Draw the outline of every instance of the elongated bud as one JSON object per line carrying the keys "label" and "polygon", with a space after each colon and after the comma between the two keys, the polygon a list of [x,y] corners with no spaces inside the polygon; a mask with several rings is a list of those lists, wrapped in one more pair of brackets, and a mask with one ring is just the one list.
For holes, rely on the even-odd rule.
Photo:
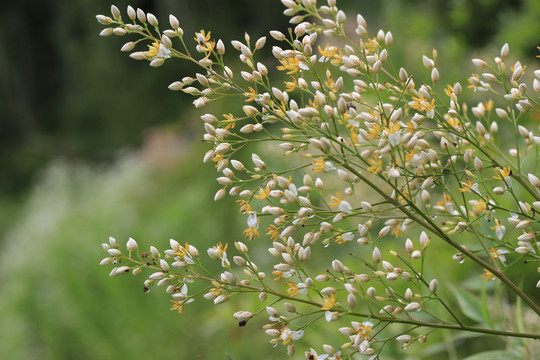
{"label": "elongated bud", "polygon": [[434,279],[430,281],[429,285],[429,289],[431,293],[433,293],[437,291],[438,287],[438,281],[435,279]]}
{"label": "elongated bud", "polygon": [[427,248],[429,246],[430,242],[430,240],[426,233],[423,231],[420,236],[420,243],[423,249]]}
{"label": "elongated bud", "polygon": [[136,242],[133,238],[129,238],[129,239],[126,245],[127,250],[131,252],[132,251],[136,251],[138,250],[138,246]]}
{"label": "elongated bud", "polygon": [[417,302],[413,302],[411,304],[410,302],[407,306],[406,305],[404,309],[406,312],[410,312],[419,311],[421,308],[421,304]]}
{"label": "elongated bud", "polygon": [[405,242],[405,248],[408,253],[412,253],[414,250],[414,246],[412,240],[408,238]]}
{"label": "elongated bud", "polygon": [[410,335],[406,334],[405,335],[401,335],[396,338],[396,339],[398,342],[407,343],[411,342],[414,338]]}
{"label": "elongated bud", "polygon": [[144,12],[139,8],[137,10],[137,16],[138,20],[142,23],[145,23],[146,21],[146,16]]}
{"label": "elongated bud", "polygon": [[158,26],[158,21],[156,17],[153,14],[149,13],[148,12],[147,17],[148,23],[153,26]]}
{"label": "elongated bud", "polygon": [[399,75],[400,81],[404,83],[408,80],[408,75],[405,69],[404,68],[400,68]]}
{"label": "elongated bud", "polygon": [[438,68],[434,68],[432,69],[431,78],[432,82],[436,83],[437,82],[439,81],[439,73],[437,69]]}
{"label": "elongated bud", "polygon": [[508,43],[505,43],[501,49],[501,58],[503,59],[507,57],[509,53],[509,47]]}
{"label": "elongated bud", "polygon": [[380,262],[381,260],[381,253],[377,246],[375,247],[372,253],[372,258],[374,263],[376,264]]}
{"label": "elongated bud", "polygon": [[484,167],[483,162],[477,157],[475,157],[474,159],[474,163],[475,169],[480,172],[484,169]]}
{"label": "elongated bud", "polygon": [[531,184],[532,185],[537,188],[540,188],[540,179],[536,176],[533,174],[529,173],[528,175],[528,179]]}
{"label": "elongated bud", "polygon": [[178,20],[173,14],[169,15],[169,22],[171,26],[174,30],[177,30],[179,27],[179,22]]}
{"label": "elongated bud", "polygon": [[429,70],[432,70],[434,67],[435,66],[433,60],[429,59],[427,56],[423,55],[422,59],[424,67],[425,67]]}
{"label": "elongated bud", "polygon": [[266,37],[262,37],[260,38],[259,38],[255,44],[255,48],[257,49],[261,49],[265,45],[266,41]]}
{"label": "elongated bud", "polygon": [[226,194],[226,190],[223,188],[219,190],[215,193],[214,201],[218,201],[222,199],[225,195]]}
{"label": "elongated bud", "polygon": [[472,59],[473,64],[478,67],[480,68],[484,68],[488,65],[487,64],[484,60],[475,58],[476,59]]}

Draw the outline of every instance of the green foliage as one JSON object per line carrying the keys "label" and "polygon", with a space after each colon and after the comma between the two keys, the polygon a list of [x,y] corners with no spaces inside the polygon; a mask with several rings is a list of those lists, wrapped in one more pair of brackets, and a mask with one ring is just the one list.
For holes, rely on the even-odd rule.
{"label": "green foliage", "polygon": [[151,242],[158,246],[167,246],[168,238],[197,242],[203,248],[221,240],[224,234],[240,233],[233,214],[227,210],[232,204],[212,202],[211,197],[202,196],[212,184],[210,168],[199,169],[199,161],[191,161],[192,150],[187,150],[183,160],[172,169],[161,170],[145,165],[139,157],[130,156],[120,159],[112,167],[97,169],[80,164],[59,162],[50,166],[38,186],[33,192],[21,217],[6,237],[0,263],[0,281],[3,287],[0,302],[0,358],[8,360],[45,359],[108,359],[167,358],[206,359],[225,358],[228,352],[235,359],[249,358],[245,348],[252,350],[251,331],[240,331],[233,317],[220,317],[213,309],[205,310],[204,303],[196,304],[182,318],[168,311],[169,299],[160,290],[143,294],[140,278],[108,278],[108,268],[97,267],[103,252],[95,246],[96,239],[106,240],[110,234],[124,240],[133,235],[142,244]]}

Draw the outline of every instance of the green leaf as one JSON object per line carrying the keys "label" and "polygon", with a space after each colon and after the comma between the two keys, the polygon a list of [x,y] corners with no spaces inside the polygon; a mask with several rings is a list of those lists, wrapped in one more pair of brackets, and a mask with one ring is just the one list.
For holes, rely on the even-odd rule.
{"label": "green leaf", "polygon": [[483,322],[484,318],[482,314],[482,307],[479,300],[472,294],[466,290],[460,289],[449,284],[455,295],[459,306],[461,310],[468,318],[477,322]]}
{"label": "green leaf", "polygon": [[485,320],[490,328],[494,328],[494,324],[493,319],[489,310],[487,295],[486,286],[482,286],[481,291],[481,305],[482,315]]}
{"label": "green leaf", "polygon": [[[519,332],[524,332],[523,314],[522,309],[522,301],[521,297],[518,296],[516,300],[516,327]],[[521,288],[521,283],[520,286]]]}
{"label": "green leaf", "polygon": [[514,351],[506,350],[494,350],[492,351],[488,351],[476,354],[468,357],[462,360],[519,360],[524,359],[520,355],[515,353]]}

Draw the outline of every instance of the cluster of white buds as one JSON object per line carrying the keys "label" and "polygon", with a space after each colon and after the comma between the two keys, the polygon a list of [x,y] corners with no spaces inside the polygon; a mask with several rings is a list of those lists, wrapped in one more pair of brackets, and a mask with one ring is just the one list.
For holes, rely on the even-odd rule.
{"label": "cluster of white buds", "polygon": [[[428,257],[432,238],[456,250],[455,261],[469,259],[478,265],[479,278],[497,279],[539,315],[540,307],[504,273],[508,258],[540,261],[540,250],[537,233],[540,207],[540,182],[537,170],[540,133],[523,121],[532,111],[540,111],[540,70],[535,71],[533,80],[527,76],[526,66],[517,61],[508,67],[509,45],[503,45],[500,55],[489,62],[473,58],[473,64],[485,72],[468,77],[469,88],[498,95],[469,108],[459,81],[441,90],[436,50],[420,59],[432,81],[417,87],[409,71],[391,66],[393,33],[380,30],[371,38],[364,18],[357,14],[355,34],[347,34],[347,15],[337,8],[335,0],[319,6],[316,0],[281,0],[294,27],[287,36],[277,30],[270,31],[271,41],[277,41],[270,51],[279,63],[275,70],[255,59],[267,43],[266,36],[252,42],[250,36],[230,42],[241,63],[240,77],[224,63],[225,44],[203,29],[194,36],[197,59],[188,50],[177,17],[169,16],[170,29],[161,32],[156,16],[128,7],[128,16],[134,23],[124,23],[119,10],[112,6],[112,17],[98,15],[98,22],[107,26],[102,35],[136,34],[141,39],[124,45],[121,51],[132,51],[138,41],[149,41],[148,51],[131,53],[131,58],[148,60],[153,67],[175,57],[200,64],[201,72],[170,84],[169,89],[195,96],[194,107],[199,108],[228,94],[244,101],[235,114],[202,114],[203,140],[211,146],[202,161],[216,164],[218,189],[214,197],[216,201],[228,195],[238,198],[240,213],[247,217],[244,235],[249,241],[261,238],[260,225],[272,242],[269,259],[260,262],[271,266],[272,278],[255,264],[243,242],[234,242],[238,254],[229,259],[226,245],[220,243],[206,251],[211,260],[220,262],[224,272],[210,276],[205,270],[196,247],[171,240],[171,247],[162,254],[154,248],[143,254],[133,239],[128,240],[126,256],[114,240],[103,246],[108,254],[102,265],[130,263],[113,268],[112,275],[153,269],[144,286],[164,286],[173,298],[172,310],[183,311],[183,306],[195,299],[188,292],[188,284],[196,280],[208,283],[203,297],[218,304],[228,301],[232,293],[258,293],[262,302],[271,297],[295,317],[284,315],[273,306],[264,305],[270,321],[263,327],[272,344],[283,344],[291,356],[295,351],[295,344],[314,321],[305,314],[317,315],[328,322],[343,321],[344,314],[357,319],[338,331],[348,337],[337,352],[331,345],[323,345],[324,356],[312,349],[305,353],[308,359],[377,354],[385,337],[401,342],[404,348],[417,341],[423,343],[427,337],[414,331],[416,327],[447,328],[508,336],[508,332],[466,327],[449,303],[454,300],[439,297],[439,283],[424,274],[443,275],[436,256]],[[385,324],[396,322],[415,326],[408,332],[388,335]],[[234,312],[241,326],[261,311]],[[505,130],[514,135],[511,144],[498,136]],[[529,334],[512,332],[512,336],[539,338]],[[442,316],[435,316],[432,308],[441,308]],[[326,254],[333,254],[324,263],[319,260]],[[527,82],[531,83],[535,93],[528,91]],[[326,42],[335,37],[346,41]]]}

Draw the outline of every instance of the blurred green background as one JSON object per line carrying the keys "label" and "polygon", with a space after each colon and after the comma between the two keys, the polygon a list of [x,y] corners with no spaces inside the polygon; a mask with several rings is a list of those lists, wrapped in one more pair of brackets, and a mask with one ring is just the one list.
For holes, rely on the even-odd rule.
{"label": "blurred green background", "polygon": [[[109,268],[97,266],[104,254],[99,244],[114,235],[122,244],[132,235],[144,249],[153,244],[163,251],[171,238],[194,243],[202,251],[219,241],[239,240],[244,220],[229,210],[235,206],[231,200],[215,203],[212,196],[217,189],[214,169],[201,163],[206,146],[201,143],[200,115],[205,112],[225,113],[230,108],[191,109],[192,97],[167,90],[167,85],[196,71],[192,66],[172,61],[157,69],[131,59],[118,51],[127,38],[99,38],[102,27],[95,20],[95,14],[109,14],[110,1],[84,0],[36,2],[23,0],[4,3],[0,17],[0,209],[0,359],[12,360],[41,359],[272,359],[285,357],[283,350],[272,351],[259,327],[259,320],[251,321],[248,328],[238,328],[233,318],[218,315],[233,312],[234,300],[217,309],[201,300],[187,306],[181,317],[169,312],[169,298],[156,289],[145,295],[142,290],[142,278],[108,277]],[[337,1],[353,20],[356,12],[363,14],[373,35],[381,27],[394,33],[393,62],[403,64],[411,74],[428,77],[421,65],[421,56],[437,48],[442,80],[465,82],[472,70],[469,58],[497,54],[503,42],[509,42],[513,58],[525,59],[537,68],[536,47],[540,42],[540,4],[537,0]],[[166,0],[116,2],[123,13],[128,4],[156,14],[163,24],[171,12],[179,18],[187,38],[203,27],[229,44],[247,31],[255,39],[274,29],[286,31],[288,24],[279,0]],[[442,345],[396,353],[396,359],[422,359],[428,352],[439,359],[461,359],[485,344],[485,339],[467,341],[447,339]],[[441,264],[450,266],[452,251],[442,246]],[[315,341],[329,337],[322,330],[307,338]],[[461,275],[466,279],[469,267],[460,267]],[[261,249],[268,247],[263,239]]]}

